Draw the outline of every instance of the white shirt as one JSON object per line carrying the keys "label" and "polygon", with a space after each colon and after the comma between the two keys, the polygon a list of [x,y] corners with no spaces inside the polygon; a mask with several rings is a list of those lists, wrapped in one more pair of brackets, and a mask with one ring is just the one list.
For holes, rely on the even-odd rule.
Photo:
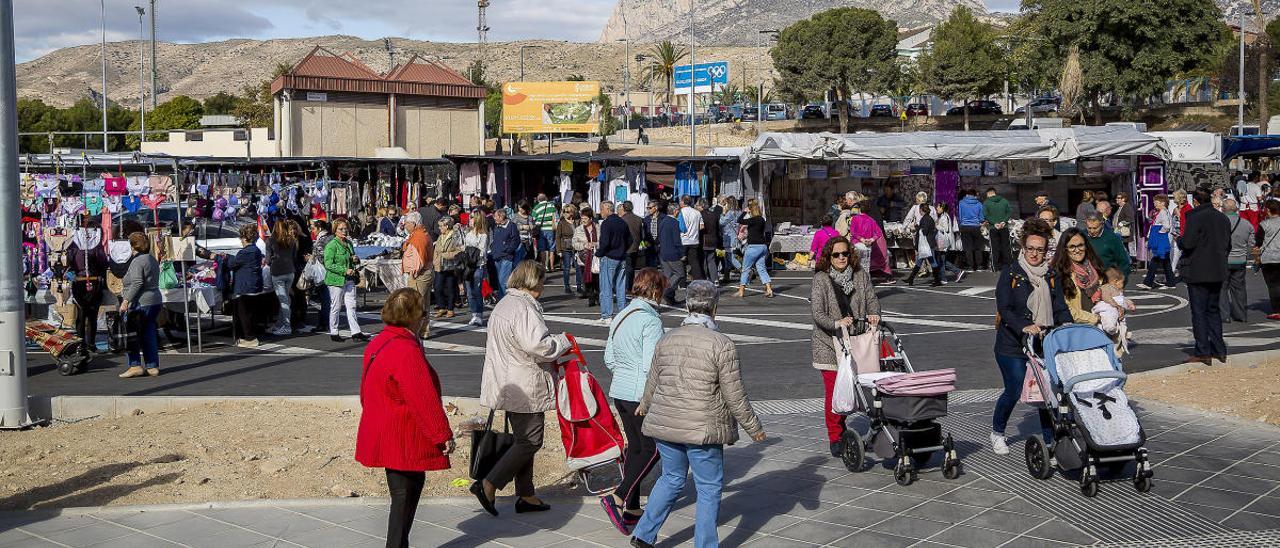
{"label": "white shirt", "polygon": [[680,211],[680,216],[684,221],[685,229],[681,236],[681,243],[686,246],[693,245],[700,245],[701,241],[700,233],[703,222],[702,213],[691,207],[685,206]]}

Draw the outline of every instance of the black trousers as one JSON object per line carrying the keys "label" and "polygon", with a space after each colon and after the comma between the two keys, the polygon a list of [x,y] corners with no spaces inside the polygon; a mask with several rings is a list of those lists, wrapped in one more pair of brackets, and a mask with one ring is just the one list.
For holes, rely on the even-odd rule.
{"label": "black trousers", "polygon": [[700,245],[688,245],[684,246],[686,258],[690,273],[689,280],[700,280],[707,279],[704,270],[702,249]]}
{"label": "black trousers", "polygon": [[1227,356],[1227,349],[1223,337],[1220,299],[1223,283],[1193,283],[1187,282],[1188,296],[1192,317],[1192,328],[1195,341],[1194,356]]}
{"label": "black trousers", "polygon": [[982,264],[984,241],[979,226],[960,226],[960,233],[963,250],[963,256],[965,260],[965,268],[972,271],[978,270]]}
{"label": "black trousers", "polygon": [[244,295],[234,296],[232,304],[234,317],[233,318],[235,330],[234,336],[239,339],[254,339],[254,316],[252,304],[247,296]]}
{"label": "black trousers", "polygon": [[453,310],[458,297],[458,277],[456,271],[450,270],[437,271],[434,276],[434,296],[435,308],[442,310]]}
{"label": "black trousers", "polygon": [[425,482],[425,473],[420,471],[401,471],[385,468],[391,501],[386,543],[386,548],[408,548],[410,532]]}
{"label": "black trousers", "polygon": [[[93,351],[96,347],[97,321],[105,284],[103,278],[91,281],[74,281],[71,287],[72,294],[79,308],[79,314],[75,323],[75,331],[84,341],[88,350]],[[88,289],[91,283],[92,290]]]}
{"label": "black trousers", "polygon": [[1268,290],[1272,314],[1280,314],[1280,263],[1262,264],[1262,274]]}
{"label": "black trousers", "polygon": [[636,270],[643,267],[642,261],[643,255],[639,252],[628,254],[627,259],[623,261],[625,281],[625,286],[628,292],[632,289]]}
{"label": "black trousers", "polygon": [[1246,321],[1247,317],[1246,267],[1243,263],[1239,265],[1228,265],[1227,279],[1224,283],[1221,298],[1220,310],[1231,320],[1241,322]]}
{"label": "black trousers", "polygon": [[533,479],[533,458],[543,444],[544,424],[544,413],[521,413],[507,412],[515,439],[515,443],[503,456],[484,479],[490,482],[499,492],[514,480],[515,486],[515,495],[529,498],[535,494]]}
{"label": "black trousers", "polygon": [[992,262],[995,271],[1001,271],[1012,262],[1012,252],[1009,229],[1006,224],[1005,228],[999,229],[992,227],[990,230]]}
{"label": "black trousers", "polygon": [[614,403],[621,419],[627,442],[624,458],[624,471],[622,480],[614,493],[624,501],[626,510],[640,510],[641,484],[651,472],[658,461],[655,441],[642,433],[643,416],[636,416],[636,410],[639,406],[638,402],[614,399]]}

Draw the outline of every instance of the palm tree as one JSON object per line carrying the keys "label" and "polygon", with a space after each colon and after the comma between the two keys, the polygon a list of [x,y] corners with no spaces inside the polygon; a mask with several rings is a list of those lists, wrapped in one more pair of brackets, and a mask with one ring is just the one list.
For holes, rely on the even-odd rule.
{"label": "palm tree", "polygon": [[664,81],[665,102],[670,103],[673,99],[673,74],[676,66],[682,62],[689,54],[687,48],[667,40],[653,45],[649,53],[651,63],[643,68],[641,75],[642,82],[647,85],[655,81]]}
{"label": "palm tree", "polygon": [[721,87],[721,89],[712,96],[713,102],[718,102],[719,104],[730,105],[737,103],[741,90],[732,82],[731,82]]}

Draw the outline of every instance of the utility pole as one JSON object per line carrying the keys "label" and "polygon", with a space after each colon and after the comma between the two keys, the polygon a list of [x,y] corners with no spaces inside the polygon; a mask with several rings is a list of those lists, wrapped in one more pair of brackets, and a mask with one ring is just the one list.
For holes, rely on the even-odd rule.
{"label": "utility pole", "polygon": [[[0,0],[0,212],[0,256],[20,257],[20,220],[18,166],[17,105],[13,5],[12,0]],[[32,425],[27,406],[27,376],[25,346],[23,286],[20,261],[0,261],[0,353],[8,355],[0,357],[0,429],[18,429]]]}
{"label": "utility pole", "polygon": [[690,156],[697,156],[696,149],[696,113],[694,103],[695,98],[696,82],[695,38],[694,35],[695,21],[694,0],[690,0],[689,18],[690,60],[691,69],[688,107],[690,120],[691,140]]}
{"label": "utility pole", "polygon": [[541,48],[542,46],[534,44],[529,45],[523,45],[519,46],[520,74],[519,81],[524,81],[525,77],[525,65],[524,61],[525,55],[524,53],[526,49]]}
{"label": "utility pole", "polygon": [[157,56],[156,25],[156,0],[150,0],[151,48],[151,96],[152,110],[154,111],[157,106],[157,97],[158,93],[157,80]]}
{"label": "utility pole", "polygon": [[630,90],[630,70],[631,58],[630,41],[626,15],[626,5],[625,0],[623,0],[619,7],[621,11],[622,20],[624,28],[624,37],[621,41],[625,42],[624,73],[624,103],[626,116],[625,127],[630,130],[631,107]]}
{"label": "utility pole", "polygon": [[108,137],[107,96],[106,69],[106,49],[105,26],[105,0],[100,0],[101,47],[101,84],[102,88],[101,98],[102,142],[102,149],[104,153],[109,151]]}
{"label": "utility pole", "polygon": [[1238,122],[1237,135],[1244,135],[1245,81],[1245,14],[1242,10],[1239,15],[1239,63],[1238,86],[1239,90],[1238,103]]}
{"label": "utility pole", "polygon": [[142,151],[142,142],[145,142],[146,136],[146,101],[145,70],[146,63],[145,46],[145,32],[144,19],[145,11],[143,7],[135,6],[139,19],[139,35],[140,39],[139,46],[140,63],[139,70],[140,108],[140,136],[139,151]]}

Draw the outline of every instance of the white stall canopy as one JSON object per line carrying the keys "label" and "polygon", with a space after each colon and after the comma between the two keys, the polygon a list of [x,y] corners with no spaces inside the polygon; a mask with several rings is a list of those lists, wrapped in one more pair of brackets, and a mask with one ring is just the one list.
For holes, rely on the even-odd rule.
{"label": "white stall canopy", "polygon": [[1008,131],[939,131],[896,133],[839,134],[769,133],[760,136],[741,156],[741,164],[744,168],[759,161],[800,159],[827,160],[952,160],[963,161],[986,160],[1044,160],[1062,162],[1085,158],[1101,158],[1111,156],[1150,155],[1167,161],[1171,159],[1170,148],[1164,139],[1126,127],[1107,126]]}
{"label": "white stall canopy", "polygon": [[1165,141],[1170,150],[1170,161],[1185,163],[1210,164],[1222,164],[1223,145],[1221,136],[1207,132],[1185,131],[1163,131],[1161,132],[1147,132],[1147,134],[1158,137]]}

